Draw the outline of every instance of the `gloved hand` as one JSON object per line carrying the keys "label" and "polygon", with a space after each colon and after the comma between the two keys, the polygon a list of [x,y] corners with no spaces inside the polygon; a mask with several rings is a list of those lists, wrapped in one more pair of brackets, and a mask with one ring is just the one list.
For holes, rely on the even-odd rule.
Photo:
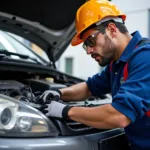
{"label": "gloved hand", "polygon": [[46,104],[43,106],[42,107],[41,111],[45,114],[47,115],[45,116],[52,117],[61,118],[68,119],[68,111],[69,111],[71,107],[72,107],[74,106],[66,105],[64,104],[59,102],[53,101],[52,100],[50,104]]}
{"label": "gloved hand", "polygon": [[39,96],[37,101],[39,102],[37,103],[44,104],[49,101],[49,103],[53,100],[57,101],[60,100],[61,92],[59,90],[55,91],[51,90],[49,90],[45,91],[41,96]]}

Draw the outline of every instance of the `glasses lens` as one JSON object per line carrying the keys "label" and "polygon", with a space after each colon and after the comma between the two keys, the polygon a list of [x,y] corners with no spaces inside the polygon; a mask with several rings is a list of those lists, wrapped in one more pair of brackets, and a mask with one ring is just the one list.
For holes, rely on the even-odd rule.
{"label": "glasses lens", "polygon": [[84,42],[83,45],[84,50],[88,51],[87,50],[87,47]]}
{"label": "glasses lens", "polygon": [[90,47],[94,47],[96,44],[95,37],[93,36],[89,36],[84,42],[83,47],[86,51],[88,46]]}
{"label": "glasses lens", "polygon": [[88,37],[90,38],[87,38],[87,45],[90,47],[94,47],[96,44],[96,38],[92,36]]}

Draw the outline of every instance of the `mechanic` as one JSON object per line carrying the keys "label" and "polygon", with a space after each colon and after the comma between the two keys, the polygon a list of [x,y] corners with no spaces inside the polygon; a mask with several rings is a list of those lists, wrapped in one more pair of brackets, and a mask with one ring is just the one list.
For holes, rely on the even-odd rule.
{"label": "mechanic", "polygon": [[[43,111],[47,116],[49,116],[67,119],[71,119],[84,124],[97,128],[103,129],[120,128],[124,128],[129,141],[131,144],[131,149],[138,150],[150,149],[150,117],[147,112],[150,108],[150,43],[144,41],[143,44],[139,44],[143,39],[138,30],[131,34],[130,35],[125,25],[126,15],[121,13],[121,12],[113,3],[103,0],[91,0],[82,5],[78,10],[76,16],[76,23],[77,35],[72,40],[72,45],[74,46],[83,42],[83,48],[87,51],[85,52],[98,62],[100,66],[106,66],[104,70],[100,73],[98,73],[88,78],[86,82],[80,83],[66,88],[60,89],[57,91],[46,91],[42,94],[41,98],[45,103]],[[51,96],[55,97],[64,101],[75,101],[84,100],[90,96],[99,96],[112,92],[112,103],[90,108],[84,107],[69,106],[58,101],[53,101],[49,102]],[[125,81],[125,74],[127,75],[127,79]],[[127,69],[125,70],[125,65]]]}

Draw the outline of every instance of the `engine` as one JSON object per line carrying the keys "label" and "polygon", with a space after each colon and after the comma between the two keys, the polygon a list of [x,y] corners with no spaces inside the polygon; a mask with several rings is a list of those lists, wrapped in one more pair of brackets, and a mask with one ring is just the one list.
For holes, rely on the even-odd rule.
{"label": "engine", "polygon": [[23,84],[17,81],[11,80],[0,80],[0,94],[3,94],[11,97],[17,99],[19,99],[20,96],[25,96],[27,98],[31,99],[31,94],[33,97],[33,94],[30,87]]}
{"label": "engine", "polygon": [[44,82],[46,81],[35,80],[29,79],[31,80],[25,80],[21,82],[13,80],[0,80],[0,94],[2,94],[13,98],[18,100],[23,101],[36,108],[38,108],[41,106],[36,101],[39,96],[46,90],[57,90],[55,89],[66,87],[65,85],[50,83]]}

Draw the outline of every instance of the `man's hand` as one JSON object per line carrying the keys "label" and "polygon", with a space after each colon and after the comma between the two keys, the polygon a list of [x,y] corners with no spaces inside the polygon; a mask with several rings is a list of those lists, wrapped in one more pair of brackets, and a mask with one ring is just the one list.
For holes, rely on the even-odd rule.
{"label": "man's hand", "polygon": [[49,102],[53,100],[57,101],[60,100],[61,92],[59,90],[55,91],[51,90],[48,90],[44,92],[38,99],[38,103],[43,104],[44,104],[49,101]]}
{"label": "man's hand", "polygon": [[49,104],[44,104],[46,105],[42,106],[42,110],[41,111],[45,114],[47,115],[45,116],[52,117],[61,118],[68,119],[68,112],[72,106],[66,105],[62,103],[54,101],[50,101],[52,102]]}

